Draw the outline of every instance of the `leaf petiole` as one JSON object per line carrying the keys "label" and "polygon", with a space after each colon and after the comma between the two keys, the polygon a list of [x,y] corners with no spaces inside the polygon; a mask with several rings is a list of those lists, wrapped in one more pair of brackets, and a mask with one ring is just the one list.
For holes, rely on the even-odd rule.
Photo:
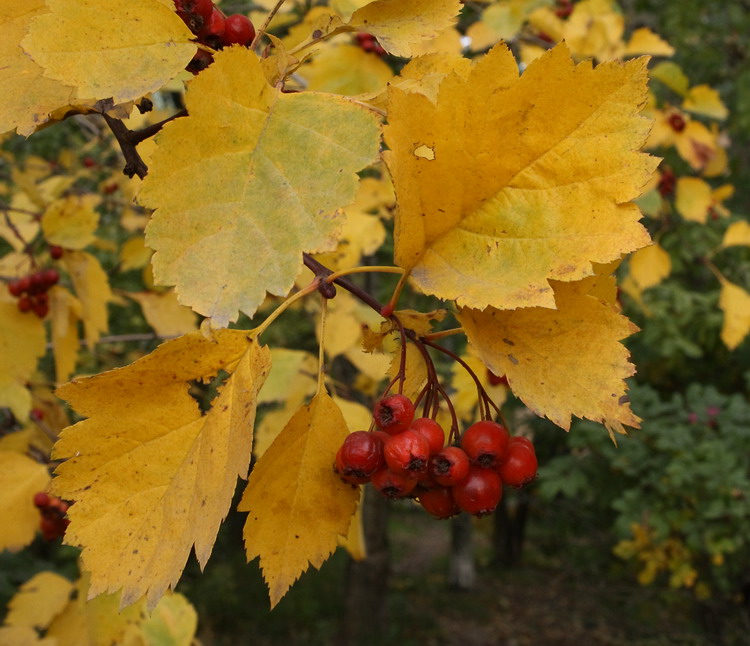
{"label": "leaf petiole", "polygon": [[287,309],[298,300],[308,295],[313,292],[318,290],[320,279],[316,277],[311,283],[282,302],[258,327],[253,330],[258,338],[262,335],[265,330]]}
{"label": "leaf petiole", "polygon": [[389,273],[403,273],[403,269],[399,267],[387,266],[359,266],[334,272],[330,274],[325,278],[325,282],[332,283],[338,278],[344,276],[359,273],[368,273],[372,272]]}

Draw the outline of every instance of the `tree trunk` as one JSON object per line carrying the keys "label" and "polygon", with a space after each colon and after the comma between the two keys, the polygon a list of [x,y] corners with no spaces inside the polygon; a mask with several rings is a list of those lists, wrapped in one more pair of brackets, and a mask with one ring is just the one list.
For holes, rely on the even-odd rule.
{"label": "tree trunk", "polygon": [[504,569],[511,568],[521,562],[529,501],[529,496],[524,490],[517,493],[504,495],[494,515],[494,538],[493,542],[495,563]]}
{"label": "tree trunk", "polygon": [[476,582],[476,566],[473,548],[473,529],[471,516],[467,514],[462,514],[451,519],[451,550],[449,566],[449,582],[451,586],[459,589],[468,590],[473,588]]}

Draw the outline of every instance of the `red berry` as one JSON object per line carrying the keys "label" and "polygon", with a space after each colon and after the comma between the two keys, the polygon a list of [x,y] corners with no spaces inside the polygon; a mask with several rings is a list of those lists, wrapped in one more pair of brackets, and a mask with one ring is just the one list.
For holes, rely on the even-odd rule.
{"label": "red berry", "polygon": [[509,448],[509,453],[503,464],[499,467],[498,472],[503,483],[515,487],[521,487],[535,478],[537,474],[538,463],[534,451],[521,442],[513,442]]}
{"label": "red berry", "polygon": [[37,508],[41,508],[46,507],[50,504],[50,497],[47,493],[43,492],[39,492],[34,495],[33,500],[34,504]]}
{"label": "red berry", "polygon": [[44,540],[51,541],[55,539],[59,536],[59,523],[58,519],[42,517],[40,521],[40,527]]}
{"label": "red berry", "polygon": [[[105,195],[109,195],[117,191],[119,187],[116,182],[112,182],[102,187],[102,193]],[[186,69],[192,71],[190,65],[195,61],[198,56],[202,52],[207,55],[210,59],[209,63],[204,66],[205,68],[213,60],[212,56],[208,54],[202,50],[198,50],[198,51],[194,57],[188,65]]]}
{"label": "red berry", "polygon": [[8,290],[11,295],[15,297],[19,297],[22,292],[19,280],[14,280],[8,283]]}
{"label": "red berry", "polygon": [[528,438],[524,436],[514,436],[510,438],[509,445],[509,453],[510,451],[510,447],[514,445],[519,445],[523,446],[527,448],[535,454],[535,450],[532,441]]}
{"label": "red berry", "polygon": [[410,429],[422,435],[427,439],[430,446],[430,454],[432,455],[438,452],[443,448],[445,441],[445,435],[441,426],[435,421],[429,418],[418,418],[412,422]]}
{"label": "red berry", "polygon": [[240,14],[234,14],[227,17],[225,23],[225,29],[222,38],[222,42],[228,46],[234,44],[249,46],[255,36],[255,29],[248,17]]}
{"label": "red berry", "polygon": [[438,487],[419,494],[418,501],[428,513],[439,519],[447,519],[461,512],[454,499],[450,489],[445,487]]}
{"label": "red berry", "polygon": [[509,442],[509,433],[501,424],[488,420],[483,420],[472,425],[465,431],[461,438],[461,445],[472,463],[485,468],[492,468],[498,466],[504,459],[507,454]]}
{"label": "red berry", "polygon": [[30,287],[29,289],[30,293],[38,293],[45,290],[46,288],[45,278],[44,277],[43,272],[36,272],[30,276]]}
{"label": "red berry", "polygon": [[38,294],[34,297],[36,305],[37,304],[48,304],[49,300],[49,295],[47,292],[43,292]]}
{"label": "red berry", "polygon": [[205,21],[209,20],[214,9],[214,5],[212,0],[183,0],[183,3],[188,10],[204,19]]}
{"label": "red berry", "polygon": [[[384,466],[383,447],[383,441],[373,433],[362,431],[357,431],[347,436],[340,450],[340,460],[341,468],[340,475],[345,478],[352,476],[358,479],[369,478],[375,471],[380,469]],[[337,468],[339,463],[337,458]]]}
{"label": "red berry", "polygon": [[63,253],[63,248],[59,246],[55,245],[50,245],[49,249],[52,259],[58,260],[62,257]]}
{"label": "red berry", "polygon": [[410,474],[396,473],[388,469],[382,469],[372,474],[371,481],[376,490],[385,496],[393,499],[405,497],[413,491],[417,484],[417,478]]}
{"label": "red berry", "polygon": [[450,446],[443,449],[431,458],[429,469],[436,482],[441,485],[448,487],[457,484],[466,478],[470,469],[470,464],[468,456],[460,447]]}
{"label": "red berry", "polygon": [[663,172],[659,182],[658,191],[662,197],[668,197],[674,193],[676,186],[676,178],[673,172],[669,168]]}
{"label": "red berry", "polygon": [[96,166],[96,161],[91,157],[87,157],[82,158],[82,162],[85,167],[90,168]]}
{"label": "red berry", "polygon": [[30,298],[26,296],[19,298],[17,304],[18,310],[24,313],[31,311],[32,307],[32,302]]}
{"label": "red berry", "polygon": [[393,435],[403,432],[411,425],[414,417],[414,406],[410,399],[401,394],[395,394],[387,397],[376,403],[373,415],[375,422],[379,429]]}
{"label": "red berry", "polygon": [[47,302],[42,302],[36,301],[32,306],[34,313],[40,318],[46,317],[49,312],[49,306]]}
{"label": "red berry", "polygon": [[222,11],[216,7],[213,7],[213,10],[203,29],[199,35],[203,38],[221,38],[225,31],[225,26],[226,18]]}
{"label": "red berry", "polygon": [[30,412],[30,417],[35,420],[43,420],[44,418],[44,411],[38,408],[33,408]]}
{"label": "red berry", "polygon": [[28,292],[31,288],[31,277],[27,275],[28,276],[24,276],[17,281],[18,285],[18,289],[19,289],[21,293]]}
{"label": "red berry", "polygon": [[677,113],[672,113],[668,118],[668,122],[669,124],[675,132],[682,132],[686,126],[686,122],[684,118],[681,114]]}
{"label": "red berry", "polygon": [[342,446],[337,452],[333,468],[334,470],[344,482],[354,485],[366,484],[371,479],[367,476],[358,476],[351,472],[347,473],[347,466],[343,459]]}
{"label": "red berry", "polygon": [[59,272],[53,268],[49,268],[42,271],[41,273],[45,286],[48,288],[58,283],[60,276]]}
{"label": "red berry", "polygon": [[451,487],[452,494],[457,504],[463,511],[481,517],[494,511],[502,496],[502,480],[496,471],[478,467],[471,467],[469,474],[463,481]]}
{"label": "red berry", "polygon": [[430,454],[430,446],[428,440],[422,435],[410,429],[397,435],[390,437],[383,450],[386,465],[393,471],[399,473],[411,473],[415,475],[426,471]]}

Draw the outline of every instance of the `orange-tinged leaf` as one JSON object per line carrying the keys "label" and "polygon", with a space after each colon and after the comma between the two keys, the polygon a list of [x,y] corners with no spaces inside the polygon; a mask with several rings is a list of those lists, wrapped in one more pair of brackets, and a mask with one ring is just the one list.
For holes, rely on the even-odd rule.
{"label": "orange-tinged leaf", "polygon": [[476,64],[465,79],[452,74],[442,80],[437,105],[422,95],[391,87],[386,141],[390,149],[387,158],[399,204],[396,226],[396,263],[411,271],[413,280],[424,292],[474,308],[556,307],[550,280],[574,281],[593,274],[592,262],[605,264],[649,243],[649,235],[639,222],[640,210],[628,201],[637,197],[653,172],[657,160],[638,151],[648,134],[649,121],[638,114],[646,98],[646,60],[640,59],[623,64],[610,62],[592,69],[590,62],[574,65],[564,45],[556,47],[530,66],[519,79],[516,61],[506,46],[498,45]]}
{"label": "orange-tinged leaf", "polygon": [[630,410],[624,380],[635,373],[634,366],[628,362],[629,352],[619,341],[638,329],[609,305],[587,294],[590,281],[554,284],[558,310],[534,308],[505,311],[489,308],[483,312],[464,308],[458,316],[475,351],[491,371],[498,375],[506,375],[513,392],[537,415],[546,417],[567,431],[573,415],[603,423],[610,431],[624,432],[623,425],[638,427],[639,420]]}
{"label": "orange-tinged leaf", "polygon": [[750,293],[741,287],[726,280],[722,280],[719,305],[724,314],[724,318],[721,333],[721,339],[730,350],[736,349],[742,342],[750,331]]}
{"label": "orange-tinged leaf", "polygon": [[8,604],[8,613],[5,620],[5,625],[18,626],[26,626],[41,629],[46,629],[52,621],[65,607],[69,602],[75,585],[67,579],[54,572],[44,571],[37,574],[20,586],[18,591]]}
{"label": "orange-tinged leaf", "polygon": [[40,517],[39,510],[33,505],[33,495],[46,489],[50,479],[46,466],[20,453],[12,451],[0,451],[0,489],[3,493],[0,503],[0,516],[7,520],[0,525],[0,550],[10,550],[15,551],[31,543],[39,527]]}
{"label": "orange-tinged leaf", "polygon": [[160,88],[182,70],[195,54],[196,46],[189,41],[194,36],[169,4],[158,0],[46,0],[49,12],[38,15],[31,22],[28,35],[22,42],[22,47],[37,64],[43,67],[45,76],[76,87],[77,97],[85,99],[111,99],[115,104],[133,100]]}
{"label": "orange-tinged leaf", "polygon": [[20,43],[24,37],[33,18],[47,11],[44,0],[0,0],[0,58],[3,62],[0,68],[0,84],[3,88],[3,100],[0,104],[0,133],[16,128],[19,134],[28,136],[39,125],[47,121],[51,112],[59,107],[67,105],[73,98],[74,88],[44,76],[43,69],[32,60],[22,49]]}
{"label": "orange-tinged leaf", "polygon": [[[82,546],[83,569],[91,573],[90,597],[123,589],[122,604],[129,605],[146,593],[151,609],[167,588],[176,585],[193,544],[198,561],[203,566],[209,558],[218,528],[229,508],[237,477],[245,477],[249,463],[256,397],[270,366],[269,352],[245,332],[223,330],[208,339],[198,332],[164,343],[153,352],[129,366],[89,378],[76,380],[58,389],[58,394],[87,419],[62,431],[53,455],[66,461],[58,468],[53,487],[58,496],[75,501],[69,513],[71,523],[66,534],[67,543]],[[231,372],[208,413],[202,415],[197,403],[188,393],[190,381],[210,378],[221,369]]]}
{"label": "orange-tinged leaf", "polygon": [[138,199],[156,211],[147,229],[147,244],[157,250],[152,261],[157,283],[175,285],[179,301],[214,319],[213,327],[222,327],[238,316],[238,308],[252,316],[267,292],[279,295],[288,293],[302,265],[302,251],[317,252],[333,249],[342,222],[335,210],[352,202],[358,185],[357,171],[374,161],[379,144],[379,126],[373,114],[342,97],[311,92],[284,94],[268,85],[256,55],[246,48],[233,47],[216,54],[214,63],[191,82],[185,100],[191,116],[168,123],[160,134],[150,170]]}
{"label": "orange-tinged leaf", "polygon": [[346,535],[359,498],[359,489],[343,483],[333,471],[332,466],[338,449],[349,432],[340,409],[324,390],[316,395],[308,406],[301,407],[253,469],[238,510],[249,512],[244,532],[248,561],[260,556],[260,565],[269,590],[271,606],[275,606],[289,588],[310,565],[319,568],[335,549],[339,535]]}

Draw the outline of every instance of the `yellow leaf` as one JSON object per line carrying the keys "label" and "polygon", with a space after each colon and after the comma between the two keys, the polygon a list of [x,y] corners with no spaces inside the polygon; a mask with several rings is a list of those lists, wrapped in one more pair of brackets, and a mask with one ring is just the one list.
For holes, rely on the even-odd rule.
{"label": "yellow leaf", "polygon": [[[153,260],[155,278],[160,284],[176,285],[179,301],[212,318],[214,327],[221,327],[237,317],[239,308],[252,316],[267,292],[284,296],[293,284],[302,264],[302,251],[319,252],[333,248],[341,222],[335,210],[353,201],[358,181],[355,172],[373,162],[379,144],[379,126],[373,114],[342,97],[305,92],[285,95],[267,84],[256,55],[246,48],[232,47],[218,53],[213,64],[191,82],[185,100],[191,116],[168,123],[161,133],[152,164],[138,199],[156,211],[147,229],[147,243],[156,250]],[[221,267],[214,261],[221,256]]]}
{"label": "yellow leaf", "polygon": [[26,384],[36,368],[38,359],[45,354],[45,331],[42,321],[32,313],[21,313],[14,303],[0,302],[0,406],[9,407],[17,419],[22,420],[27,418],[31,405],[31,397]]}
{"label": "yellow leaf", "polygon": [[[256,397],[269,368],[270,354],[245,332],[222,330],[207,340],[199,331],[168,342],[130,366],[66,384],[57,391],[80,414],[89,418],[63,431],[53,454],[66,462],[59,466],[53,488],[58,496],[76,501],[69,513],[71,521],[65,541],[82,547],[83,570],[91,572],[91,597],[123,588],[122,605],[129,605],[146,593],[151,609],[167,588],[175,586],[194,543],[197,558],[202,567],[209,557],[218,528],[228,510],[238,477],[245,477],[249,462]],[[196,401],[188,393],[189,381],[211,378],[221,369],[232,372],[206,415],[202,415]]]}
{"label": "yellow leaf", "polygon": [[583,0],[575,3],[572,14],[562,24],[562,37],[570,48],[571,52],[579,59],[593,57],[601,61],[613,60],[622,57],[624,46],[622,40],[624,28],[624,18],[613,0]]}
{"label": "yellow leaf", "polygon": [[750,293],[729,281],[722,280],[719,305],[724,314],[724,319],[721,334],[721,339],[730,350],[734,350],[739,346],[750,331]]}
{"label": "yellow leaf", "polygon": [[717,119],[722,120],[727,118],[729,111],[723,103],[718,92],[707,85],[699,85],[691,88],[686,96],[682,106],[685,110]]}
{"label": "yellow leaf", "polygon": [[740,220],[731,224],[725,232],[722,242],[722,247],[739,246],[750,246],[750,223],[744,220]]}
{"label": "yellow leaf", "polygon": [[43,67],[45,76],[76,87],[76,96],[83,99],[109,99],[116,104],[136,99],[160,88],[183,69],[195,54],[196,48],[190,41],[194,36],[169,4],[155,0],[46,0],[49,12],[37,16],[31,22],[28,35],[22,42],[22,47],[37,64]]}
{"label": "yellow leaf", "polygon": [[74,372],[80,347],[78,332],[78,322],[82,317],[82,308],[80,302],[64,287],[58,285],[49,290],[50,298],[51,338],[53,346],[53,354],[55,361],[55,373],[57,383],[63,383]]}
{"label": "yellow leaf", "polygon": [[368,430],[372,421],[372,411],[360,403],[335,396],[332,399],[339,408],[345,420],[349,432],[353,432],[359,430]]}
{"label": "yellow leaf", "polygon": [[709,209],[712,203],[712,193],[711,186],[706,182],[700,178],[694,177],[682,177],[677,180],[675,196],[675,207],[680,214],[687,220],[705,224],[707,220]]}
{"label": "yellow leaf", "polygon": [[313,58],[311,62],[298,70],[297,74],[307,82],[307,89],[324,92],[347,95],[374,94],[382,90],[393,74],[389,66],[377,55],[365,52],[360,47],[347,44],[340,44],[327,47]]}
{"label": "yellow leaf", "polygon": [[348,433],[346,423],[339,409],[324,390],[315,396],[311,403],[298,411],[254,467],[238,510],[249,512],[244,532],[248,561],[259,556],[264,578],[269,588],[271,607],[275,606],[289,588],[310,565],[319,568],[335,549],[338,535],[346,535],[359,495],[359,489],[343,483],[333,471],[332,466],[338,449]]}
{"label": "yellow leaf", "polygon": [[[39,224],[34,214],[32,213],[13,210],[4,212],[0,220],[0,236],[16,251],[21,251],[26,247],[26,242],[34,239],[38,232],[39,228]],[[12,206],[15,208],[24,208],[18,206],[18,200],[13,200]],[[6,215],[8,219],[6,222]]]}
{"label": "yellow leaf", "polygon": [[39,629],[46,629],[52,621],[65,607],[69,602],[74,586],[72,582],[56,573],[49,571],[44,571],[37,574],[20,586],[18,591],[8,604],[8,613],[5,620],[5,625],[16,626],[26,626]]}
{"label": "yellow leaf", "polygon": [[1,0],[0,5],[0,58],[3,62],[0,68],[0,84],[3,88],[3,100],[0,104],[0,133],[16,128],[19,134],[29,136],[37,126],[47,121],[51,112],[57,108],[69,104],[73,97],[74,89],[57,81],[45,77],[43,69],[24,52],[20,44],[33,18],[47,11],[44,0]]}
{"label": "yellow leaf", "polygon": [[0,626],[0,643],[6,646],[61,646],[54,639],[48,638],[40,638],[38,634],[33,628],[22,626],[23,627],[7,626]]}
{"label": "yellow leaf", "polygon": [[282,348],[272,348],[271,352],[272,368],[258,396],[258,403],[285,402],[296,410],[306,398],[314,393],[317,383],[317,376],[318,362],[317,357],[307,352]]}
{"label": "yellow leaf", "polygon": [[354,561],[361,561],[367,557],[367,552],[363,521],[363,508],[364,500],[367,490],[363,488],[361,491],[360,499],[355,512],[351,519],[350,525],[346,537],[338,536],[338,545],[344,547]]}
{"label": "yellow leaf", "polygon": [[624,380],[634,374],[634,367],[628,361],[629,353],[619,341],[636,331],[636,327],[611,307],[586,293],[586,280],[581,283],[558,283],[554,286],[558,310],[530,308],[507,312],[489,308],[483,312],[465,309],[458,315],[471,345],[488,368],[497,375],[506,375],[513,392],[537,415],[546,417],[565,430],[570,428],[571,416],[586,418],[603,423],[611,431],[624,432],[623,425],[638,427],[639,420],[630,410]]}
{"label": "yellow leaf", "polygon": [[624,55],[627,56],[646,54],[657,56],[672,56],[675,50],[672,46],[648,28],[642,27],[634,31],[629,40],[625,48]]}
{"label": "yellow leaf", "polygon": [[709,164],[717,154],[717,149],[716,136],[701,123],[692,119],[687,124],[682,132],[676,137],[675,144],[678,152],[683,159],[688,162],[694,170],[702,170]]}
{"label": "yellow leaf", "polygon": [[629,274],[635,282],[641,291],[659,284],[671,273],[671,260],[669,254],[661,247],[657,243],[633,253],[629,260]]}
{"label": "yellow leaf", "polygon": [[82,249],[94,241],[94,233],[98,225],[99,216],[93,208],[101,201],[97,195],[73,195],[59,199],[49,205],[42,216],[41,224],[44,237],[49,244],[62,246],[67,249]]}
{"label": "yellow leaf", "polygon": [[50,480],[46,466],[22,454],[11,451],[0,451],[0,490],[4,493],[0,502],[0,514],[6,521],[0,525],[0,550],[8,550],[15,551],[31,543],[39,526],[40,519],[39,510],[33,505],[33,498],[35,494],[46,489]]}
{"label": "yellow leaf", "polygon": [[405,328],[413,330],[419,336],[424,336],[432,332],[433,326],[433,321],[438,322],[442,322],[447,315],[447,311],[443,309],[439,309],[428,312],[421,312],[413,310],[396,310],[395,313],[402,324]]}
{"label": "yellow leaf", "polygon": [[140,627],[146,644],[170,646],[191,646],[194,642],[198,619],[196,610],[184,595],[176,593],[163,597],[150,616],[144,620]]}
{"label": "yellow leaf", "polygon": [[471,50],[476,52],[484,50],[494,45],[501,40],[512,40],[518,33],[532,11],[536,10],[544,2],[523,0],[502,0],[489,6],[482,14],[480,19],[472,24],[467,31],[467,36],[471,38]]}
{"label": "yellow leaf", "polygon": [[663,83],[669,88],[678,94],[683,95],[687,94],[689,85],[689,80],[679,65],[670,61],[665,61],[654,66],[650,71],[651,78],[658,80]]}
{"label": "yellow leaf", "polygon": [[[649,121],[637,115],[646,95],[646,61],[639,59],[625,64],[611,63],[592,69],[589,62],[574,66],[564,46],[558,46],[530,66],[519,79],[516,61],[506,47],[499,45],[484,56],[465,79],[450,74],[442,80],[437,106],[422,95],[391,87],[386,141],[390,149],[387,159],[399,203],[395,233],[395,258],[424,292],[474,308],[555,307],[549,279],[575,281],[593,273],[591,262],[606,263],[649,243],[648,234],[638,221],[641,213],[629,200],[635,199],[655,168],[656,160],[638,151],[648,133]],[[421,146],[433,151],[434,159],[416,153]]]}
{"label": "yellow leaf", "polygon": [[163,337],[177,336],[195,331],[197,326],[195,313],[189,308],[179,303],[173,291],[161,293],[144,292],[136,293],[127,293],[127,296],[140,304],[147,322],[153,329],[156,334]]}
{"label": "yellow leaf", "polygon": [[354,12],[347,26],[357,31],[366,32],[375,36],[384,49],[396,56],[410,57],[414,55],[412,44],[419,43],[432,39],[440,32],[454,24],[461,7],[460,0],[375,0]]}
{"label": "yellow leaf", "polygon": [[412,44],[411,48],[413,56],[423,56],[432,53],[442,53],[454,55],[460,54],[463,48],[461,40],[461,33],[454,27],[450,27],[440,32],[433,38],[422,43]]}
{"label": "yellow leaf", "polygon": [[107,275],[96,257],[86,252],[78,251],[68,251],[63,256],[62,261],[70,276],[77,297],[80,302],[87,344],[91,347],[99,340],[101,333],[106,332],[108,328],[108,320],[107,303],[113,299]]}
{"label": "yellow leaf", "polygon": [[120,251],[121,271],[129,271],[135,269],[140,269],[149,264],[153,251],[145,246],[145,237],[136,235],[128,239],[123,245]]}

